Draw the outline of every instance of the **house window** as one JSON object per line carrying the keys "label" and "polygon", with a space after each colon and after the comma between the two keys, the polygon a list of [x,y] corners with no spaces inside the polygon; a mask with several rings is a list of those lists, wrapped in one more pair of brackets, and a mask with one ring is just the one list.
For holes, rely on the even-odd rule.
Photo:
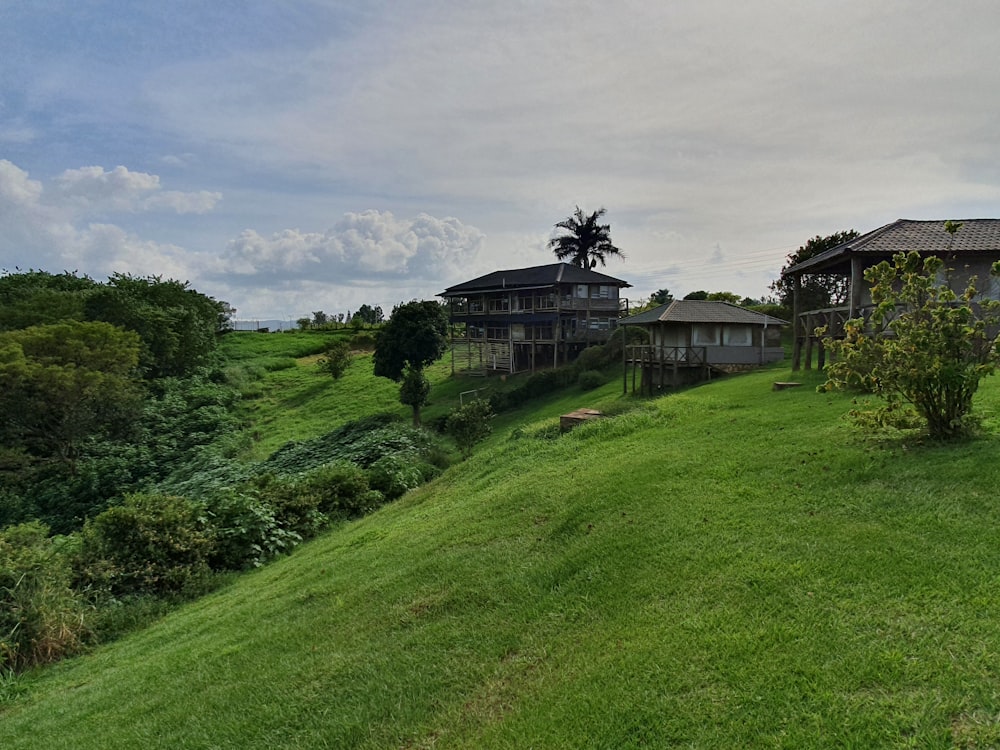
{"label": "house window", "polygon": [[509,298],[505,296],[498,298],[489,299],[489,308],[490,312],[505,312],[509,311]]}
{"label": "house window", "polygon": [[614,288],[606,285],[594,285],[590,287],[590,296],[594,299],[612,299],[613,296],[612,292]]}
{"label": "house window", "polygon": [[584,284],[578,284],[575,288],[575,296],[578,298],[584,298],[584,299],[588,297],[588,285]]}
{"label": "house window", "polygon": [[520,341],[524,340],[525,336],[525,326],[522,324],[512,324],[510,329],[511,333],[511,339],[516,341]]}
{"label": "house window", "polygon": [[606,331],[610,330],[611,326],[611,318],[595,318],[591,317],[589,321],[589,327],[591,330]]}
{"label": "house window", "polygon": [[489,325],[486,332],[488,339],[508,339],[509,335],[509,330],[507,326],[497,326]]}
{"label": "house window", "polygon": [[752,346],[752,328],[748,325],[728,325],[724,327],[723,336],[723,344],[729,346]]}
{"label": "house window", "polygon": [[720,335],[719,326],[712,324],[693,324],[692,329],[692,345],[699,346],[715,346],[720,344]]}

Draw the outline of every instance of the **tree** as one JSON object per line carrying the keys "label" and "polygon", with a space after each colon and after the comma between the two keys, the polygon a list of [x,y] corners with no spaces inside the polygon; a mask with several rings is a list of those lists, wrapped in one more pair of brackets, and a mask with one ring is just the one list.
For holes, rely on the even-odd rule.
{"label": "tree", "polygon": [[140,364],[147,376],[152,378],[187,375],[206,362],[216,347],[218,333],[228,327],[231,308],[227,303],[217,301],[190,288],[188,283],[156,277],[136,277],[116,273],[87,297],[84,307],[87,319],[107,322],[137,332],[143,342]]}
{"label": "tree", "polygon": [[448,416],[446,423],[446,431],[455,441],[463,458],[471,456],[474,446],[486,438],[492,431],[491,423],[494,413],[488,400],[478,398],[472,400],[456,409]]}
{"label": "tree", "polygon": [[43,271],[30,271],[0,276],[0,330],[12,330],[37,325],[56,323],[71,319],[80,320],[84,318],[84,304],[87,296],[100,285],[89,277],[66,273],[53,275]]}
{"label": "tree", "polygon": [[420,409],[426,401],[426,393],[423,399],[417,398],[423,389],[423,368],[440,358],[446,349],[448,320],[444,308],[435,301],[414,301],[395,307],[388,321],[378,333],[373,356],[374,374],[399,382],[403,381],[400,397],[402,402],[412,407],[414,425],[420,425]]}
{"label": "tree", "polygon": [[682,298],[685,300],[707,300],[709,297],[709,292],[702,290],[697,290],[699,291],[694,291],[687,294]]}
{"label": "tree", "polygon": [[[800,310],[816,310],[839,306],[846,303],[849,292],[849,278],[843,275],[818,273],[816,274],[803,274],[800,286]],[[838,232],[825,237],[817,236],[809,240],[795,252],[788,255],[785,264],[781,270],[782,274],[789,268],[835,247],[858,237],[859,233],[852,229]],[[790,311],[793,306],[794,279],[781,275],[771,284],[770,289],[778,298],[778,302]]]}
{"label": "tree", "polygon": [[325,312],[321,311],[315,311],[312,313],[313,317],[313,326],[318,328],[326,324],[329,320],[329,316]]}
{"label": "tree", "polygon": [[[995,372],[997,325],[1000,321],[1000,302],[979,299],[974,277],[959,294],[940,281],[945,262],[935,256],[922,259],[916,252],[895,254],[892,265],[885,261],[865,271],[875,306],[868,329],[863,319],[848,320],[845,339],[824,341],[838,359],[828,367],[824,390],[855,388],[871,392],[885,403],[880,408],[855,410],[852,414],[864,426],[907,426],[915,415],[934,439],[954,439],[970,432],[972,399],[982,378]],[[992,269],[994,275],[1000,274],[1000,261]]]}
{"label": "tree", "polygon": [[72,469],[78,456],[80,443],[91,437],[121,436],[129,431],[141,407],[141,395],[136,376],[140,345],[138,335],[106,323],[70,321],[65,323],[32,327],[0,334],[0,438],[4,445],[20,448],[35,458],[60,461]]}
{"label": "tree", "polygon": [[549,246],[559,260],[569,259],[569,262],[582,268],[593,268],[599,263],[604,267],[608,257],[615,256],[625,259],[624,255],[610,240],[610,225],[597,223],[607,211],[603,207],[586,217],[578,205],[573,215],[556,224],[555,228],[567,232],[549,240]]}
{"label": "tree", "polygon": [[372,307],[367,304],[362,304],[355,313],[352,319],[353,324],[359,328],[362,324],[371,325],[376,325],[383,322],[384,318],[383,312],[380,306],[376,306]]}
{"label": "tree", "polygon": [[673,300],[673,296],[668,289],[665,288],[654,291],[650,298],[650,302],[656,305],[662,305]]}
{"label": "tree", "polygon": [[323,355],[317,362],[317,364],[320,370],[332,376],[335,380],[340,378],[351,364],[351,360],[350,345],[346,341],[339,339],[331,342],[327,345]]}
{"label": "tree", "polygon": [[427,403],[430,392],[430,383],[420,368],[407,365],[403,374],[400,385],[400,402],[411,407],[413,416],[413,426],[420,427],[420,410]]}

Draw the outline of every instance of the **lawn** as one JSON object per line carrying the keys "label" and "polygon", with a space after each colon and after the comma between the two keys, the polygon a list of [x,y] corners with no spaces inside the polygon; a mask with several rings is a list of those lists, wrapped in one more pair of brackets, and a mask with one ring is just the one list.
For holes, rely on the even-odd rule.
{"label": "lawn", "polygon": [[817,374],[795,374],[804,387],[772,392],[772,381],[794,379],[789,371],[779,368],[726,379],[651,401],[628,401],[637,408],[560,436],[550,425],[565,405],[622,404],[619,384],[550,404],[532,421],[500,426],[487,446],[428,485],[364,519],[339,527],[281,560],[115,644],[23,679],[0,721],[3,748],[547,748],[732,747],[984,748],[1000,746],[1000,511],[996,500],[1000,386],[989,379],[976,403],[991,432],[978,440],[949,446],[863,439],[845,419],[851,396],[816,393]]}

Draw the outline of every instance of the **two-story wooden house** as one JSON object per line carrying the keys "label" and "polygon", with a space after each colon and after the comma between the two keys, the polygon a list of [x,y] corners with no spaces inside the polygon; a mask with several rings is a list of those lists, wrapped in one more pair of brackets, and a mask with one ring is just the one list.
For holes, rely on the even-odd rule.
{"label": "two-story wooden house", "polygon": [[557,366],[573,360],[583,348],[607,341],[616,327],[626,303],[619,291],[632,285],[624,281],[595,271],[564,263],[556,263],[537,267],[502,270],[450,287],[440,294],[448,302],[452,327],[452,371],[484,374],[490,372],[516,373]]}

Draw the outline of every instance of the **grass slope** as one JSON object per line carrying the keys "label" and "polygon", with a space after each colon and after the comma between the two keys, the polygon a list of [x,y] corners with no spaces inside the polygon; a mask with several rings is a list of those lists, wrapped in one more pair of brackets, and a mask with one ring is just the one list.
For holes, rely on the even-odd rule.
{"label": "grass slope", "polygon": [[[864,444],[840,417],[850,408],[850,397],[817,394],[810,386],[772,393],[770,383],[791,374],[777,370],[732,378],[651,402],[636,411],[553,438],[547,427],[497,435],[489,446],[432,484],[171,615],[148,630],[24,680],[25,694],[0,715],[0,746],[7,748],[400,748],[861,747],[980,748],[1000,745],[1000,511],[996,502],[998,437],[950,447]],[[988,381],[977,403],[997,432],[1000,388]]]}

